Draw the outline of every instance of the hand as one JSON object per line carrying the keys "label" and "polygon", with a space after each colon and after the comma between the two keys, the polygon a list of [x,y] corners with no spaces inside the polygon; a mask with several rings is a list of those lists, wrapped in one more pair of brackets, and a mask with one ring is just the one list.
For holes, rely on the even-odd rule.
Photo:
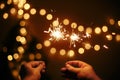
{"label": "hand", "polygon": [[30,61],[32,62],[24,63],[21,67],[20,73],[21,79],[22,80],[40,80],[41,76],[41,72],[44,72],[45,70],[44,71],[45,67],[45,63],[42,61]]}
{"label": "hand", "polygon": [[[82,61],[74,60],[76,61],[70,61],[66,62],[65,67],[61,68],[61,71],[64,72],[68,71],[76,74],[77,78],[78,79],[82,79],[80,78],[84,79],[95,80],[102,80],[96,75],[95,71],[94,71],[92,66]],[[68,73],[67,75],[69,75]]]}

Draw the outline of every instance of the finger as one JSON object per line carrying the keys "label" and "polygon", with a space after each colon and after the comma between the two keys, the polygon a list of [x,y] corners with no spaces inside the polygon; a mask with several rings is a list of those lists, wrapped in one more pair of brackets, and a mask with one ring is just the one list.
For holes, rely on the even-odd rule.
{"label": "finger", "polygon": [[67,69],[68,68],[65,67],[61,68],[61,72],[65,72]]}
{"label": "finger", "polygon": [[79,60],[75,60],[73,61],[69,61],[65,63],[68,64],[69,64],[76,67],[80,67],[85,65],[88,64],[84,62]]}
{"label": "finger", "polygon": [[34,68],[38,66],[42,63],[45,63],[42,61],[34,61],[30,62],[30,63],[33,68]]}
{"label": "finger", "polygon": [[67,70],[72,72],[77,73],[80,71],[80,68],[76,68],[68,64],[66,64],[66,68]]}
{"label": "finger", "polygon": [[37,66],[37,70],[41,71],[40,72],[45,69],[45,63],[43,62],[41,63]]}

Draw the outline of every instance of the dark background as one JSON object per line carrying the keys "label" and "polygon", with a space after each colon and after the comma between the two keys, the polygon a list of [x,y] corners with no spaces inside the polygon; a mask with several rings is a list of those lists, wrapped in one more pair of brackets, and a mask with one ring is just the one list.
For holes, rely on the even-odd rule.
{"label": "dark background", "polygon": [[[120,20],[120,10],[119,1],[117,0],[29,0],[28,3],[30,3],[32,7],[34,7],[38,10],[42,8],[50,10],[52,10],[55,12],[53,13],[57,18],[57,16],[61,19],[68,18],[71,22],[74,21],[87,27],[89,27],[89,26],[93,28],[96,26],[98,26],[107,25],[111,27],[108,21],[111,18],[115,19],[115,21],[116,21]],[[76,54],[74,58],[60,57],[59,55],[51,56],[48,55],[44,58],[46,58],[48,75],[50,76],[49,79],[52,80],[63,80],[65,79],[61,77],[61,73],[59,69],[63,66],[66,61],[71,60],[77,59],[80,60],[87,62],[93,66],[97,74],[104,80],[119,80],[120,78],[119,79],[120,74],[119,73],[120,69],[119,68],[120,64],[119,60],[120,54],[120,43],[113,40],[109,42],[103,40],[100,38],[104,36],[102,35],[98,37],[97,38],[96,40],[92,40],[93,43],[97,43],[98,42],[101,44],[107,44],[109,45],[109,49],[108,50],[104,49],[102,49],[98,52],[95,51],[91,49],[91,50],[85,52],[83,55],[77,54],[77,50],[76,53]],[[18,26],[19,20],[13,17],[8,18],[7,20],[3,20],[2,18],[2,14],[5,11],[8,11],[10,7],[9,6],[3,11],[0,11],[0,57],[0,76],[2,80],[9,80],[12,78],[10,74],[10,70],[8,66],[8,62],[6,56],[9,54],[7,53],[3,53],[2,50],[2,48],[7,45],[11,53],[12,51],[13,45],[11,45],[15,43],[15,41],[14,39],[17,34],[17,30],[19,30],[15,27]],[[37,41],[42,42],[46,37],[42,32],[46,29],[48,29],[49,23],[46,22],[44,18],[42,22],[42,18],[38,16],[40,15],[34,15],[36,16],[32,16],[30,20],[28,25],[26,25],[30,27],[28,29],[31,34],[30,35],[34,37]],[[120,29],[115,27],[111,28],[110,27],[110,32],[115,32],[119,34],[120,34]],[[44,49],[43,52],[44,53],[46,54],[47,53],[47,49]],[[58,43],[56,47],[60,48],[63,46],[59,46],[60,44]],[[1,2],[5,2],[2,0],[1,0]]]}

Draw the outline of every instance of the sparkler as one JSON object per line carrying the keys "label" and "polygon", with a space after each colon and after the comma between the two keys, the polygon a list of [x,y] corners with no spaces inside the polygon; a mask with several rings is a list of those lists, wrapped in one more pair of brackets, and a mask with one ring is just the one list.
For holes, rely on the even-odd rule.
{"label": "sparkler", "polygon": [[48,29],[48,31],[44,31],[44,33],[48,33],[50,36],[49,40],[52,41],[66,40],[70,42],[70,48],[73,44],[73,47],[76,47],[76,42],[81,43],[83,41],[85,40],[83,39],[90,38],[91,38],[91,35],[87,33],[78,32],[80,33],[76,34],[74,31],[74,28],[72,31],[71,36],[70,33],[66,33],[68,32],[64,27],[59,21],[58,18],[57,19],[53,21],[53,22]]}

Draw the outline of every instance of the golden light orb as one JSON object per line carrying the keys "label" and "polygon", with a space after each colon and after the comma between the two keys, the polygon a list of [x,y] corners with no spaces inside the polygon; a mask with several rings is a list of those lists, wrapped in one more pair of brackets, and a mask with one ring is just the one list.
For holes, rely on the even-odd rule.
{"label": "golden light orb", "polygon": [[21,9],[18,10],[18,15],[23,15],[24,11]]}
{"label": "golden light orb", "polygon": [[118,22],[118,26],[120,27],[120,19]]}
{"label": "golden light orb", "polygon": [[111,41],[113,38],[114,37],[110,34],[109,34],[107,35],[106,36],[107,40]]}
{"label": "golden light orb", "polygon": [[85,52],[84,48],[79,48],[78,51],[79,54],[83,54]]}
{"label": "golden light orb", "polygon": [[0,4],[0,9],[4,9],[5,8],[5,4],[3,3]]}
{"label": "golden light orb", "polygon": [[19,57],[19,54],[18,53],[14,53],[13,56],[13,57],[16,61]]}
{"label": "golden light orb", "polygon": [[60,51],[60,55],[63,56],[66,54],[66,50],[65,49],[61,49]]}
{"label": "golden light orb", "polygon": [[67,55],[70,57],[73,57],[75,54],[76,53],[72,50],[69,50]]}
{"label": "golden light orb", "polygon": [[39,12],[40,15],[43,16],[46,14],[46,10],[45,9],[41,9]]}
{"label": "golden light orb", "polygon": [[91,27],[87,27],[86,29],[86,33],[91,34],[92,34],[92,28]]}
{"label": "golden light orb", "polygon": [[20,73],[16,70],[12,70],[12,73],[13,77],[17,78],[19,74]]}
{"label": "golden light orb", "polygon": [[17,36],[16,39],[17,42],[20,42],[21,36]]}
{"label": "golden light orb", "polygon": [[78,25],[78,31],[83,32],[84,30],[84,26],[80,25],[79,27]]}
{"label": "golden light orb", "polygon": [[38,53],[35,55],[36,59],[41,59],[42,57],[43,56],[39,53]]}
{"label": "golden light orb", "polygon": [[48,20],[52,20],[53,16],[52,14],[47,14],[46,19]]}
{"label": "golden light orb", "polygon": [[26,38],[25,37],[21,37],[20,40],[21,44],[26,44],[27,42]]}
{"label": "golden light orb", "polygon": [[15,14],[17,11],[15,8],[11,8],[10,11],[11,14]]}
{"label": "golden light orb", "polygon": [[92,46],[91,45],[90,43],[85,43],[85,49],[89,50]]}
{"label": "golden light orb", "polygon": [[12,55],[8,55],[7,58],[9,61],[12,61],[13,59]]}
{"label": "golden light orb", "polygon": [[30,13],[31,15],[35,15],[36,14],[36,10],[37,9],[34,8],[30,9]]}
{"label": "golden light orb", "polygon": [[26,36],[27,35],[27,31],[26,28],[20,28],[20,33],[22,36]]}
{"label": "golden light orb", "polygon": [[40,50],[41,48],[42,50],[42,45],[43,44],[40,43],[36,44],[36,48]]}
{"label": "golden light orb", "polygon": [[96,34],[100,34],[101,32],[101,28],[100,27],[96,27],[94,31]]}
{"label": "golden light orb", "polygon": [[120,34],[117,34],[115,38],[117,42],[120,42]]}
{"label": "golden light orb", "polygon": [[52,23],[53,26],[58,26],[59,25],[59,21],[58,20],[54,20]]}
{"label": "golden light orb", "polygon": [[20,45],[17,49],[20,54],[23,54],[25,51],[23,47],[21,46]]}
{"label": "golden light orb", "polygon": [[7,4],[9,5],[12,4],[12,0],[7,0]]}
{"label": "golden light orb", "polygon": [[100,49],[100,45],[96,44],[94,47],[94,49],[95,51],[99,51]]}
{"label": "golden light orb", "polygon": [[47,47],[48,47],[52,44],[51,43],[49,40],[45,40],[44,42],[44,46]]}
{"label": "golden light orb", "polygon": [[77,24],[78,23],[74,22],[71,24],[71,28],[75,29],[76,27],[77,29]]}
{"label": "golden light orb", "polygon": [[29,60],[33,61],[35,59],[35,55],[32,53],[30,53],[29,56]]}
{"label": "golden light orb", "polygon": [[9,15],[7,14],[9,13],[4,13],[3,15],[3,19],[7,19]]}
{"label": "golden light orb", "polygon": [[28,20],[30,18],[30,14],[29,13],[25,13],[23,17],[24,17],[25,20]]}
{"label": "golden light orb", "polygon": [[69,20],[68,19],[64,19],[63,22],[64,25],[69,25]]}
{"label": "golden light orb", "polygon": [[56,52],[56,48],[52,47],[50,50],[50,52],[51,54],[55,54]]}
{"label": "golden light orb", "polygon": [[107,32],[108,31],[108,27],[107,26],[103,26],[102,29],[103,32]]}
{"label": "golden light orb", "polygon": [[30,8],[30,4],[26,3],[24,5],[24,9],[27,10],[31,9]]}
{"label": "golden light orb", "polygon": [[112,25],[116,24],[115,23],[115,20],[113,19],[109,19],[109,23]]}
{"label": "golden light orb", "polygon": [[21,21],[20,22],[20,26],[25,26],[26,24],[27,23],[23,20]]}
{"label": "golden light orb", "polygon": [[13,0],[13,2],[16,6],[19,2],[19,0]]}

